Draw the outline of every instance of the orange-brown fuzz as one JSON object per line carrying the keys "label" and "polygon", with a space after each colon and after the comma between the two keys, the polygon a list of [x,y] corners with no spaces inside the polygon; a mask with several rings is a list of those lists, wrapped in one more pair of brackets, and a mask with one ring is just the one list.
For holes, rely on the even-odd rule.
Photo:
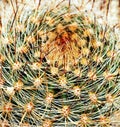
{"label": "orange-brown fuzz", "polygon": [[3,120],[5,121],[0,120],[0,127],[10,127],[9,124],[7,120]]}
{"label": "orange-brown fuzz", "polygon": [[41,85],[43,81],[43,78],[39,77],[37,78],[35,78],[33,83],[35,87],[37,87]]}
{"label": "orange-brown fuzz", "polygon": [[3,55],[0,54],[0,63],[4,62],[5,59]]}
{"label": "orange-brown fuzz", "polygon": [[30,127],[30,124],[26,122],[25,122],[21,124],[20,127]]}
{"label": "orange-brown fuzz", "polygon": [[59,84],[64,87],[65,85],[66,87],[67,82],[67,78],[63,75],[64,76],[60,76],[59,79]]}
{"label": "orange-brown fuzz", "polygon": [[49,119],[45,119],[45,121],[43,123],[42,127],[52,127],[53,122]]}
{"label": "orange-brown fuzz", "polygon": [[104,116],[100,116],[100,119],[99,120],[102,125],[110,124],[109,123],[110,121],[108,120],[110,119]]}
{"label": "orange-brown fuzz", "polygon": [[12,111],[13,107],[12,108],[12,103],[9,102],[3,106],[3,113],[7,113],[8,114]]}
{"label": "orange-brown fuzz", "polygon": [[107,94],[106,97],[106,101],[109,103],[113,103],[114,99],[114,98],[111,94]]}
{"label": "orange-brown fuzz", "polygon": [[46,104],[51,104],[52,100],[53,102],[54,97],[53,93],[49,93],[51,92],[47,93],[47,95],[45,99]]}
{"label": "orange-brown fuzz", "polygon": [[93,81],[97,79],[97,77],[94,71],[90,70],[92,71],[88,72],[88,76],[92,81],[93,79]]}
{"label": "orange-brown fuzz", "polygon": [[66,106],[62,106],[64,107],[61,109],[62,116],[67,117],[70,115],[70,107],[65,105]]}
{"label": "orange-brown fuzz", "polygon": [[22,53],[27,53],[28,51],[28,47],[26,46],[22,46],[18,48],[17,51],[19,53],[24,54]]}
{"label": "orange-brown fuzz", "polygon": [[82,75],[82,73],[80,69],[78,68],[74,70],[74,74],[77,76],[81,77]]}
{"label": "orange-brown fuzz", "polygon": [[73,88],[73,92],[75,96],[79,97],[81,93],[80,87],[78,86],[74,86]]}
{"label": "orange-brown fuzz", "polygon": [[57,75],[59,70],[58,69],[57,67],[51,67],[51,74],[53,75]]}
{"label": "orange-brown fuzz", "polygon": [[41,67],[41,63],[39,62],[34,62],[31,66],[32,69],[35,70],[39,70]]}
{"label": "orange-brown fuzz", "polygon": [[1,76],[0,78],[0,85],[3,85],[5,81],[4,80]]}
{"label": "orange-brown fuzz", "polygon": [[92,103],[96,104],[98,102],[97,97],[95,93],[90,92],[89,95],[89,97]]}
{"label": "orange-brown fuzz", "polygon": [[14,88],[16,91],[20,91],[22,88],[24,84],[23,83],[21,80],[19,80],[14,84]]}
{"label": "orange-brown fuzz", "polygon": [[34,108],[34,104],[31,102],[29,102],[29,103],[25,105],[24,110],[28,113],[32,112],[32,111]]}
{"label": "orange-brown fuzz", "polygon": [[21,68],[22,64],[20,62],[16,61],[12,66],[13,71],[18,70]]}
{"label": "orange-brown fuzz", "polygon": [[86,114],[82,114],[80,118],[80,124],[83,125],[87,125],[89,123],[89,119],[87,115]]}

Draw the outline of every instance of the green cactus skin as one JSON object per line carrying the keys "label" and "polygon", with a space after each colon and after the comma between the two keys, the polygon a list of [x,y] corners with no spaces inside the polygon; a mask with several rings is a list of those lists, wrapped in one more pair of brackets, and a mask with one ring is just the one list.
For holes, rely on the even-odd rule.
{"label": "green cactus skin", "polygon": [[25,9],[22,13],[18,13],[13,23],[13,18],[8,22],[6,32],[1,34],[0,47],[0,62],[1,66],[0,71],[0,114],[1,124],[7,125],[11,127],[63,127],[107,127],[111,126],[111,118],[114,113],[119,110],[120,106],[120,51],[117,45],[119,45],[118,40],[113,28],[106,25],[106,27],[94,22],[94,20],[84,12],[80,11],[75,13],[70,12],[68,6],[61,7],[59,4],[59,8],[48,10],[44,9],[44,10],[35,9],[27,11]]}

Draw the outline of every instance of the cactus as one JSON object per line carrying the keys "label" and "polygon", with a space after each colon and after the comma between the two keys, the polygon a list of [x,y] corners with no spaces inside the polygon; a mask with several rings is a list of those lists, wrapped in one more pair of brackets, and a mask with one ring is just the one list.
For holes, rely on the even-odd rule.
{"label": "cactus", "polygon": [[115,33],[115,29],[108,26],[104,26],[93,20],[91,16],[80,10],[70,11],[70,7],[63,4],[59,4],[55,8],[45,9],[43,10],[38,8],[29,10],[30,11],[24,10],[16,15],[14,18],[9,20],[5,32],[2,32],[0,43],[0,85],[0,121],[2,126],[19,127],[28,127],[33,126],[38,127],[93,127],[91,126],[101,127],[110,126],[112,123],[112,115],[119,111],[120,97],[120,53],[118,37]]}

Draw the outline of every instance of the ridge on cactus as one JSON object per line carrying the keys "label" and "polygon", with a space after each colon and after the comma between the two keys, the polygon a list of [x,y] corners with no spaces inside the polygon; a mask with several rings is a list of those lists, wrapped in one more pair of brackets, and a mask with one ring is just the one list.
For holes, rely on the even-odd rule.
{"label": "ridge on cactus", "polygon": [[[116,112],[120,112],[120,55],[119,40],[114,28],[112,28],[108,25],[104,26],[95,21],[90,15],[71,5],[67,6],[63,1],[55,6],[55,8],[43,9],[40,8],[17,10],[14,18],[8,20],[5,31],[2,31],[0,39],[0,126],[18,127],[107,127],[112,126],[112,117]],[[73,8],[75,11],[71,11]]]}

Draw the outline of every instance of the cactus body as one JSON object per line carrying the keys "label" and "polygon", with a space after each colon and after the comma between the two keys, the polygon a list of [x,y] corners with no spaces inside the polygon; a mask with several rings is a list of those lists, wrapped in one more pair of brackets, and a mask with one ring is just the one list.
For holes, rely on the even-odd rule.
{"label": "cactus body", "polygon": [[14,23],[12,19],[8,22],[6,32],[1,35],[0,63],[1,65],[0,72],[1,76],[0,81],[0,118],[2,124],[7,124],[12,127],[22,126],[23,127],[35,126],[44,127],[74,127],[111,126],[111,118],[114,113],[119,110],[120,98],[120,54],[118,46],[118,39],[113,29],[107,26],[105,27],[99,24],[94,21],[82,11],[73,13],[66,6],[62,7],[61,6],[55,10],[54,9],[42,11],[38,9],[34,9],[30,11],[24,11],[16,16]]}

